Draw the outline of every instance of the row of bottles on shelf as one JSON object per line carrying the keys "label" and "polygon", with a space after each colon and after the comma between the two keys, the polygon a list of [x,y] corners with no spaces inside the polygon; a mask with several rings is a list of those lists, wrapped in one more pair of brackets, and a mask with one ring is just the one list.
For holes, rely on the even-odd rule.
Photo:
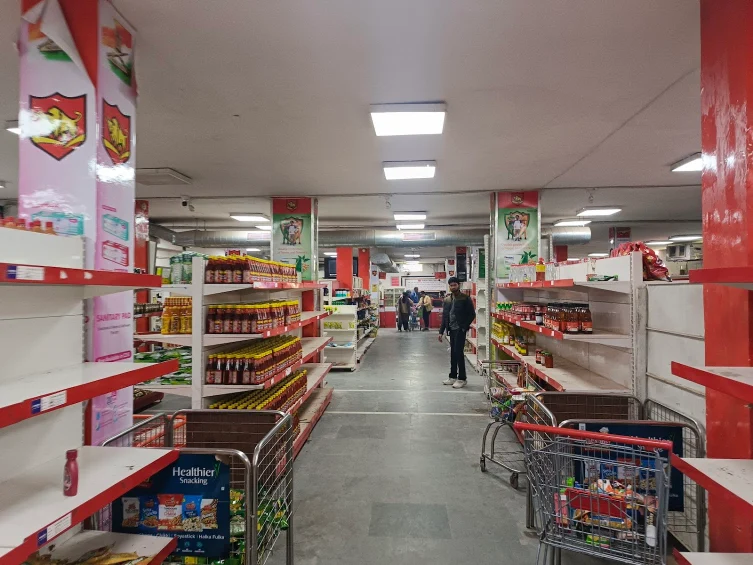
{"label": "row of bottles on shelf", "polygon": [[204,283],[209,284],[250,284],[256,282],[298,283],[298,275],[295,266],[280,262],[262,259],[250,256],[209,256],[205,270]]}
{"label": "row of bottles on shelf", "polygon": [[542,348],[534,348],[535,344],[535,336],[534,332],[525,329],[500,320],[494,320],[492,327],[492,336],[504,345],[512,346],[522,356],[527,356],[533,349],[535,352],[535,362],[551,369],[554,365],[554,358],[552,354]]}
{"label": "row of bottles on shelf", "polygon": [[0,220],[0,226],[11,229],[15,229],[40,233],[45,233],[51,235],[57,235],[55,231],[53,222],[48,221],[43,224],[41,220],[33,220],[27,223],[27,220],[23,218],[7,217]]}
{"label": "row of bottles on shelf", "polygon": [[247,304],[235,304],[209,305],[207,310],[206,329],[206,334],[252,334],[270,330],[288,325],[301,320],[300,300],[279,300]]}
{"label": "row of bottles on shelf", "polygon": [[164,305],[162,313],[161,332],[163,335],[184,334],[192,334],[192,299],[189,297],[168,297],[164,299]]}
{"label": "row of bottles on shelf", "polygon": [[506,313],[516,317],[522,321],[528,321],[547,328],[564,333],[593,333],[592,316],[589,305],[585,303],[555,303],[541,304],[525,302],[498,302],[497,311],[501,313]]}
{"label": "row of bottles on shelf", "polygon": [[303,369],[295,372],[288,378],[266,390],[257,390],[231,394],[220,401],[210,404],[210,409],[253,410],[277,410],[286,411],[298,400],[303,396],[307,389],[307,371]]}
{"label": "row of bottles on shelf", "polygon": [[215,385],[251,385],[260,384],[270,379],[302,359],[302,343],[300,338],[295,336],[277,336],[265,339],[239,349],[222,353],[208,355],[206,367],[205,383]]}

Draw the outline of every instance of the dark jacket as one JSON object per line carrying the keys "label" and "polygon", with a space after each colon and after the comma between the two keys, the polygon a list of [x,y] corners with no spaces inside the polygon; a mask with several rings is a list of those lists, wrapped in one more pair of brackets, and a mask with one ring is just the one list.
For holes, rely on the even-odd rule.
{"label": "dark jacket", "polygon": [[[472,300],[468,295],[461,292],[454,299],[455,316],[459,326],[464,331],[468,331],[476,316],[475,309]],[[442,334],[450,331],[450,312],[453,307],[453,296],[449,295],[445,300],[443,306],[443,311],[442,322],[439,332]]]}

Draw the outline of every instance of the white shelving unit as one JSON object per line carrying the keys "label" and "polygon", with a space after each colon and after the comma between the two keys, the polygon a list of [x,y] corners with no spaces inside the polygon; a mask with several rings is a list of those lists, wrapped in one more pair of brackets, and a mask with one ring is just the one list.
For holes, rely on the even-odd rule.
{"label": "white shelving unit", "polygon": [[[8,455],[0,460],[0,555],[3,565],[18,565],[51,542],[71,553],[84,554],[90,536],[80,534],[80,522],[178,458],[175,450],[81,446],[84,426],[81,402],[176,370],[177,362],[154,364],[128,363],[84,363],[84,298],[115,292],[161,286],[159,277],[83,269],[84,247],[82,238],[55,236],[0,228],[0,323],[3,327],[0,354],[5,364],[0,376],[0,449]],[[77,496],[63,496],[63,470],[66,450],[78,449],[79,480]],[[157,548],[150,536],[129,536],[128,546],[155,556],[154,565],[163,559],[172,540],[161,539]]]}
{"label": "white shelving unit", "polygon": [[357,366],[357,358],[358,336],[357,328],[358,320],[357,315],[358,307],[354,305],[337,305],[328,307],[332,313],[327,319],[321,322],[321,330],[322,334],[332,338],[332,342],[324,349],[324,361],[332,364],[334,369],[344,369],[355,370]]}
{"label": "white shelving unit", "polygon": [[[592,334],[564,334],[539,326],[532,322],[519,321],[510,315],[493,313],[492,318],[497,317],[536,333],[536,347],[542,347],[554,354],[554,369],[547,369],[535,363],[534,355],[523,357],[517,354],[512,347],[506,347],[493,339],[495,348],[527,363],[530,371],[557,390],[584,391],[616,391],[633,394],[641,399],[645,400],[646,334],[645,328],[646,292],[640,252],[625,256],[613,257],[560,265],[554,268],[555,277],[547,281],[527,282],[521,274],[531,267],[512,267],[512,279],[516,282],[498,281],[496,288],[496,302],[566,303],[588,303],[592,314],[594,330]],[[618,277],[617,281],[588,281],[589,275]]]}
{"label": "white shelving unit", "polygon": [[193,409],[205,408],[220,396],[244,391],[270,388],[289,376],[305,363],[310,363],[325,347],[329,341],[329,336],[308,338],[302,338],[303,350],[302,359],[262,384],[254,385],[211,385],[204,383],[208,354],[233,351],[248,343],[271,336],[287,334],[301,336],[303,327],[317,325],[320,319],[330,316],[327,312],[320,310],[301,312],[301,320],[257,334],[206,334],[206,318],[208,305],[252,303],[278,299],[298,299],[303,309],[302,292],[314,290],[317,294],[323,285],[308,283],[296,283],[204,284],[206,260],[201,257],[194,257],[192,264],[194,282],[190,285],[166,285],[172,294],[192,296],[192,333],[172,335],[153,334],[149,336],[139,335],[133,337],[146,341],[151,340],[164,343],[192,346],[192,385],[139,385],[142,389],[192,397]]}

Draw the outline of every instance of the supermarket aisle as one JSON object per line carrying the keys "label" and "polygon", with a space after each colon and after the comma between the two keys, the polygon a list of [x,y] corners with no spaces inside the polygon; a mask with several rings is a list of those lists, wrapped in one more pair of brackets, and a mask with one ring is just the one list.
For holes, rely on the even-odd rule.
{"label": "supermarket aisle", "polygon": [[[437,343],[436,332],[399,334],[393,329],[382,330],[357,372],[332,372],[328,382],[335,388],[334,399],[296,463],[296,564],[441,564],[462,562],[476,564],[535,563],[537,538],[523,532],[525,495],[510,488],[506,471],[481,474],[478,463],[482,431],[487,421],[480,377],[469,367],[469,386],[457,391],[440,384],[448,373],[449,353],[445,344]],[[282,561],[279,551],[273,561]]]}

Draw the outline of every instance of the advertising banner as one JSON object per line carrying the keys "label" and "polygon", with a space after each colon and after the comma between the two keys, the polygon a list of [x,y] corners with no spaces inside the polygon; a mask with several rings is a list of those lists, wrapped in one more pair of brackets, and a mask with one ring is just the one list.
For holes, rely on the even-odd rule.
{"label": "advertising banner", "polygon": [[[121,533],[142,534],[179,538],[176,553],[181,555],[214,558],[226,558],[230,549],[231,494],[229,465],[210,454],[182,454],[173,465],[162,470],[112,504],[112,531]],[[243,492],[235,491],[234,497],[239,503]]]}
{"label": "advertising banner", "polygon": [[271,245],[273,260],[282,262],[296,266],[296,270],[301,274],[301,280],[306,281],[317,280],[317,266],[315,262],[314,234],[315,224],[314,206],[311,198],[273,198],[272,206],[273,218]]}
{"label": "advertising banner", "polygon": [[530,191],[526,192],[497,192],[496,262],[497,279],[509,279],[510,265],[525,264],[538,259],[540,237],[538,207],[538,191]]}

